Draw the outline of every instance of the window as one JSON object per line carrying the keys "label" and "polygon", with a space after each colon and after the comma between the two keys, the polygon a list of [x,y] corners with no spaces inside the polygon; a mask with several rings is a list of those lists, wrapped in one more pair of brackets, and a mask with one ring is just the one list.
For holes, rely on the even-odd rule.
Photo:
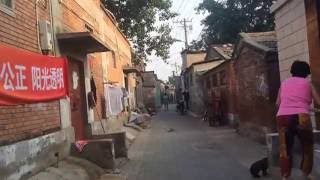
{"label": "window", "polygon": [[88,32],[93,33],[93,27],[87,24],[85,24],[85,28]]}
{"label": "window", "polygon": [[13,0],[0,0],[0,2],[1,6],[5,6],[6,8],[13,9]]}
{"label": "window", "polygon": [[0,10],[8,14],[13,15],[14,4],[14,0],[0,0]]}

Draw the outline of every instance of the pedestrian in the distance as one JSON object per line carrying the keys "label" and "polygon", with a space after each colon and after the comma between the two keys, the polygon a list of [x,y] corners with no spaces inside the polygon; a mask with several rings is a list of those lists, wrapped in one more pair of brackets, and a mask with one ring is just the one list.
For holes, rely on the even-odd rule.
{"label": "pedestrian in the distance", "polygon": [[184,98],[186,105],[186,109],[189,110],[189,103],[190,95],[188,90],[186,89],[183,93]]}
{"label": "pedestrian in the distance", "polygon": [[301,61],[296,61],[292,64],[291,71],[292,77],[285,80],[281,85],[278,96],[277,104],[280,106],[277,115],[277,124],[279,133],[280,151],[280,160],[281,172],[283,180],[286,180],[291,174],[293,154],[294,137],[298,136],[302,146],[302,159],[301,168],[304,176],[308,179],[312,171],[313,161],[313,130],[310,116],[311,106],[313,99],[316,104],[320,104],[320,98],[314,86],[309,81],[307,77],[311,74],[309,65],[305,62]]}
{"label": "pedestrian in the distance", "polygon": [[165,110],[168,111],[169,109],[169,97],[167,93],[166,92],[163,96],[163,102]]}

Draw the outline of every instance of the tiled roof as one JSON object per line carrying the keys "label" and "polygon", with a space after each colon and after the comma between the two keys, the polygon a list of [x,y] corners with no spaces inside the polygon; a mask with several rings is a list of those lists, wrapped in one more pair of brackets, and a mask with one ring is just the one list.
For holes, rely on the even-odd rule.
{"label": "tiled roof", "polygon": [[275,31],[269,31],[271,32],[267,32],[249,33],[240,33],[240,35],[244,40],[252,45],[263,49],[268,51],[269,50],[277,51],[277,39]]}
{"label": "tiled roof", "polygon": [[216,51],[217,52],[226,59],[231,59],[233,53],[234,47],[234,45],[232,44],[213,44],[215,45],[211,45],[211,48],[215,49]]}

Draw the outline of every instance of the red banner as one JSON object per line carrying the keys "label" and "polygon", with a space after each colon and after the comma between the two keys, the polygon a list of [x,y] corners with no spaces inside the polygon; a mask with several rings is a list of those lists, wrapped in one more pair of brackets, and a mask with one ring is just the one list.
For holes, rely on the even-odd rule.
{"label": "red banner", "polygon": [[68,83],[67,62],[64,58],[51,57],[38,54],[0,45],[0,105],[14,105],[30,103],[42,102],[60,99],[68,95]]}

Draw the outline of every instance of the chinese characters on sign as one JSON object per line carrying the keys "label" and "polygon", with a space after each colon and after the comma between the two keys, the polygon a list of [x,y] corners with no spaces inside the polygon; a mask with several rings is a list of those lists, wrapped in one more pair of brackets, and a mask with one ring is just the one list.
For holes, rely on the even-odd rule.
{"label": "chinese characters on sign", "polygon": [[32,67],[32,89],[35,91],[40,91],[55,90],[59,89],[64,88],[64,80],[63,76],[64,76],[62,68],[48,68]]}
{"label": "chinese characters on sign", "polygon": [[37,54],[23,51],[8,47],[2,46],[0,44],[0,105],[10,105],[48,101],[62,98],[68,95],[67,63],[65,59],[53,57],[44,56]]}
{"label": "chinese characters on sign", "polygon": [[[42,68],[33,66],[31,67],[32,75],[32,90],[35,91],[40,91],[55,90],[59,89],[64,88],[64,78],[63,69],[61,68]],[[27,91],[28,87],[24,83],[27,77],[25,76],[26,67],[22,65],[16,65],[12,66],[10,62],[0,64],[0,81],[3,81],[3,89],[5,90],[16,91]]]}

